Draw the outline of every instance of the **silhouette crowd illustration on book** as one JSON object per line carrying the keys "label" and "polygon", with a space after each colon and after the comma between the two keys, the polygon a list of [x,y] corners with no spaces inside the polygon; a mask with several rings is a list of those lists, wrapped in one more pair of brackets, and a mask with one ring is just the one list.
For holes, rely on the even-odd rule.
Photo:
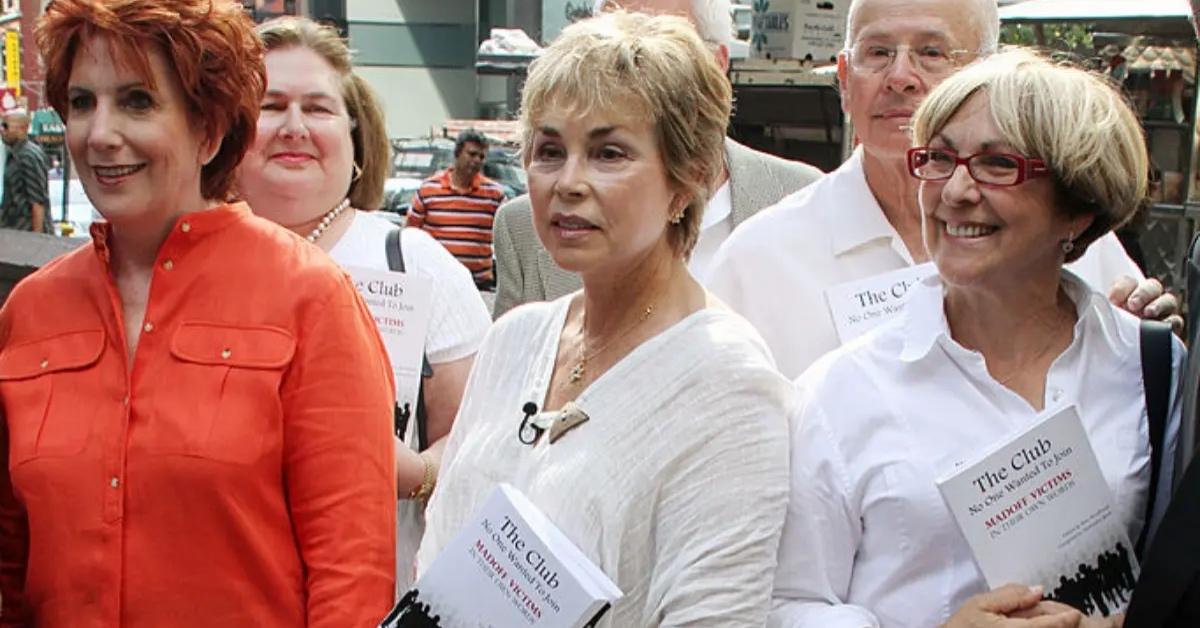
{"label": "silhouette crowd illustration on book", "polygon": [[438,615],[431,615],[432,611],[431,606],[419,602],[419,593],[415,588],[405,594],[396,606],[380,625],[380,628],[443,628]]}
{"label": "silhouette crowd illustration on book", "polygon": [[1048,595],[1050,599],[1075,607],[1087,615],[1092,615],[1097,612],[1106,617],[1128,602],[1128,593],[1133,589],[1135,578],[1128,550],[1119,541],[1114,548],[1107,549],[1097,556],[1093,564],[1080,564],[1073,577],[1060,576],[1059,585]]}

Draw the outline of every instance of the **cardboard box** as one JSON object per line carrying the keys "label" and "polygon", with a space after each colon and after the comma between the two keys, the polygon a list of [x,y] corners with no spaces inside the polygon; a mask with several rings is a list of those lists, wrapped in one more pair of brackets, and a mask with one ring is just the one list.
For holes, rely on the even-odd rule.
{"label": "cardboard box", "polygon": [[833,61],[844,46],[846,21],[850,0],[754,0],[751,34],[751,55],[755,58],[780,58],[805,59],[819,65]]}

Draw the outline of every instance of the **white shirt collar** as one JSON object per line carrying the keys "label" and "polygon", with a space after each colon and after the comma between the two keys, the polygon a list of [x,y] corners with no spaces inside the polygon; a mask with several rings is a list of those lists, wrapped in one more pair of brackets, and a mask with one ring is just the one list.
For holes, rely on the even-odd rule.
{"label": "white shirt collar", "polygon": [[831,195],[832,202],[822,203],[821,207],[830,229],[834,254],[839,256],[862,245],[878,239],[891,238],[894,245],[905,252],[904,258],[911,260],[896,231],[887,219],[880,205],[868,186],[863,165],[863,150],[860,145],[839,168],[827,175],[830,179],[827,193]]}
{"label": "white shirt collar", "polygon": [[[933,275],[923,280],[909,292],[902,315],[903,341],[900,358],[904,362],[915,362],[926,357],[938,342],[947,342],[959,346],[951,337],[944,309],[944,287],[938,275]],[[1095,325],[1114,351],[1119,351],[1119,341],[1116,335],[1116,323],[1113,319],[1113,309],[1103,295],[1093,290],[1083,281],[1064,268],[1062,272],[1064,290],[1076,307],[1078,319],[1075,326],[1075,343],[1080,338],[1086,326]]]}
{"label": "white shirt collar", "polygon": [[700,229],[704,231],[715,225],[720,223],[730,216],[732,208],[730,181],[728,176],[721,186],[716,190],[708,201],[705,208]]}

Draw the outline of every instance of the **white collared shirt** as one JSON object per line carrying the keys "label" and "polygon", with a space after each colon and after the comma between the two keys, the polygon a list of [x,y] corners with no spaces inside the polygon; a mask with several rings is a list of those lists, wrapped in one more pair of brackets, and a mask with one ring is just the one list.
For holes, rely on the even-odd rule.
{"label": "white collared shirt", "polygon": [[[821,359],[796,382],[801,398],[793,417],[792,492],[780,552],[770,626],[834,628],[872,626],[924,628],[942,624],[970,596],[988,589],[969,548],[941,498],[934,480],[1044,416],[1022,398],[990,377],[981,354],[963,348],[951,338],[944,313],[941,281],[934,275],[914,287],[902,315]],[[1052,364],[1046,379],[1045,412],[1075,404],[1131,539],[1137,539],[1143,523],[1150,472],[1149,438],[1143,392],[1138,319],[1119,309],[1067,272],[1063,283],[1079,314],[1072,343]],[[1168,503],[1181,408],[1180,398],[1173,384],[1162,470],[1155,505],[1155,523]],[[1185,357],[1182,343],[1176,337],[1172,371],[1177,378]]]}
{"label": "white collared shirt", "polygon": [[[793,379],[820,356],[840,346],[825,294],[829,287],[912,266],[913,260],[901,238],[887,219],[866,181],[861,146],[841,167],[740,224],[716,254],[704,285],[759,329],[783,374]],[[1142,275],[1111,232],[1092,244],[1081,259],[1068,267],[1098,290],[1106,292],[1118,276],[1127,275],[1140,279]]]}
{"label": "white collared shirt", "polygon": [[734,227],[732,220],[732,199],[729,179],[727,177],[724,182],[714,193],[707,203],[702,220],[699,237],[688,261],[688,267],[693,277],[702,284],[706,282],[715,254],[732,232]]}

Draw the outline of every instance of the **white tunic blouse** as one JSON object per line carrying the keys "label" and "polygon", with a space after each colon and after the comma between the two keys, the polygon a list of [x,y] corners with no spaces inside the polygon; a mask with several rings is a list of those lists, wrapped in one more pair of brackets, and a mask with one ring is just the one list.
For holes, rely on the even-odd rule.
{"label": "white tunic blouse", "polygon": [[[821,359],[798,380],[799,396],[794,422],[792,493],[781,548],[770,626],[828,628],[895,627],[926,628],[942,624],[968,597],[988,589],[969,548],[941,498],[934,481],[1009,436],[1032,425],[1041,415],[1021,397],[992,379],[981,354],[966,349],[951,339],[943,308],[943,287],[935,275],[913,289],[901,316]],[[1072,343],[1053,363],[1047,375],[1043,413],[1075,404],[1131,540],[1136,540],[1143,524],[1150,474],[1149,432],[1144,400],[1138,320],[1068,273],[1064,273],[1065,289],[1079,311]],[[1155,511],[1159,518],[1169,500],[1181,408],[1178,386],[1173,384]],[[1172,367],[1177,381],[1185,357],[1182,343],[1176,337]]]}
{"label": "white tunic blouse", "polygon": [[524,305],[497,321],[479,350],[427,515],[427,529],[418,554],[418,573],[422,573],[500,481],[510,483],[527,495],[625,594],[599,625],[622,628],[664,626],[762,627],[766,619],[779,535],[786,507],[788,476],[787,415],[792,396],[790,384],[777,373],[759,336],[743,319],[724,309],[702,309],[642,344],[586,388],[574,401],[591,418],[551,445],[545,437],[532,446],[519,443],[518,432],[526,402],[544,403],[571,295],[553,302]]}

